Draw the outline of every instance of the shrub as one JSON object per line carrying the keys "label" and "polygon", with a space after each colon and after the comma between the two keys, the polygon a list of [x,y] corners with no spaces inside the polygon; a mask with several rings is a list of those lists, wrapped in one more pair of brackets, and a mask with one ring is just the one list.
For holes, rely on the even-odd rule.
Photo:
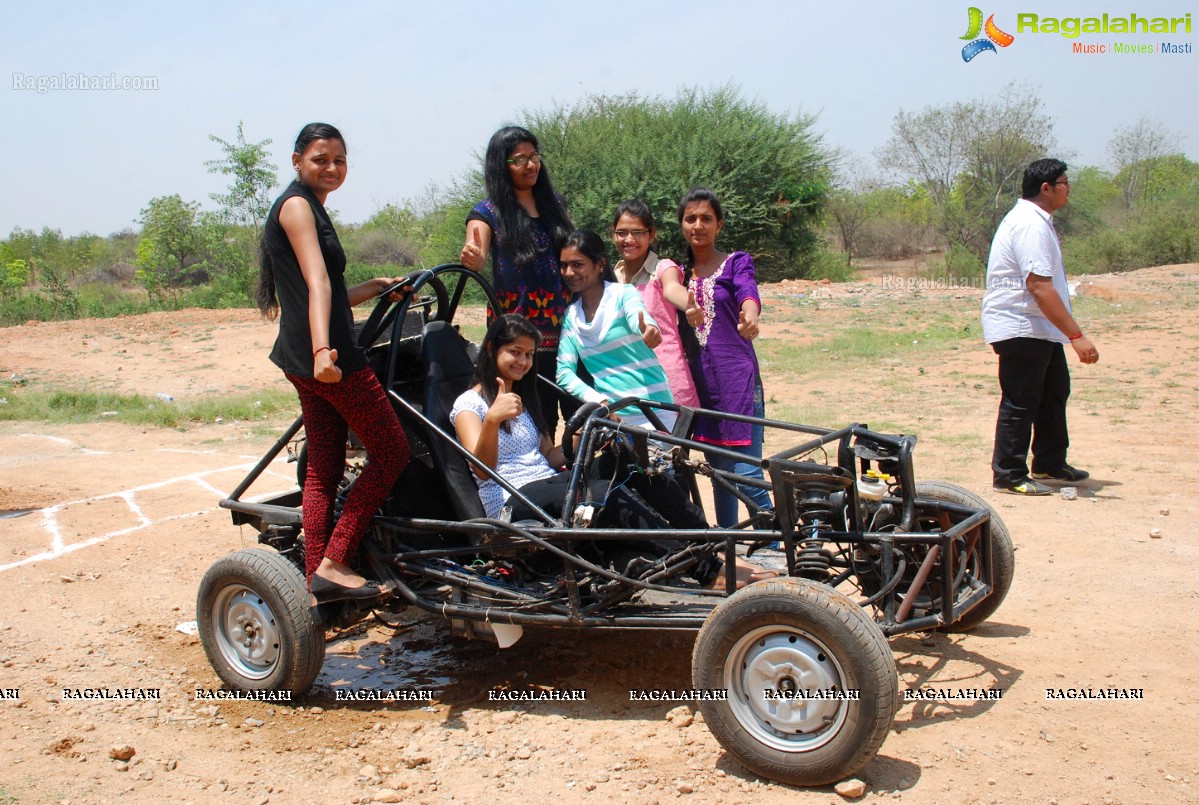
{"label": "shrub", "polygon": [[525,125],[538,136],[556,187],[567,200],[576,225],[606,233],[617,205],[628,197],[644,199],[658,220],[659,253],[680,259],[686,250],[675,216],[676,205],[691,186],[708,186],[718,194],[727,217],[718,245],[727,250],[739,249],[753,253],[763,282],[804,275],[817,242],[815,228],[828,188],[828,158],[818,135],[813,132],[814,117],[776,115],[759,102],[746,101],[734,86],[707,91],[687,90],[671,99],[624,96],[592,96],[570,107],[560,106],[548,111],[525,113]]}
{"label": "shrub", "polygon": [[832,282],[846,282],[851,281],[856,277],[856,272],[850,264],[845,253],[832,250],[822,247],[815,250],[812,254],[806,278],[813,280],[822,280],[826,279]]}

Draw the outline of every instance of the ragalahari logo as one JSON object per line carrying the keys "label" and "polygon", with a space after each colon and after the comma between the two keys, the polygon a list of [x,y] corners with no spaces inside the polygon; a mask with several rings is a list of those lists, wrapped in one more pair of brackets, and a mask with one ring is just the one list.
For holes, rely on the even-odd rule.
{"label": "ragalahari logo", "polygon": [[[968,29],[965,35],[959,38],[970,41],[962,48],[962,57],[965,62],[969,62],[976,56],[984,51],[997,52],[995,46],[1006,47],[1014,42],[1014,37],[998,28],[994,21],[994,13],[987,18],[984,26],[982,11],[976,7],[969,7],[968,12]],[[986,38],[979,38],[979,33],[985,31]]]}

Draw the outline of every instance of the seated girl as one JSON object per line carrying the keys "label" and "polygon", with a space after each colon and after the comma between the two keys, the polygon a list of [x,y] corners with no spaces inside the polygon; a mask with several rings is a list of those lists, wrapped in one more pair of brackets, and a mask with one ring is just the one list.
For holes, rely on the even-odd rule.
{"label": "seated girl", "polygon": [[[557,470],[566,463],[561,448],[554,444],[541,413],[533,368],[540,332],[524,318],[510,313],[495,320],[485,336],[476,364],[474,385],[458,397],[449,415],[461,444],[538,506],[554,516],[560,514],[571,474]],[[639,474],[624,485],[624,473],[604,473],[616,481],[600,478],[590,482],[591,498],[597,502],[597,524],[642,529],[665,528],[702,529],[708,527],[701,509],[688,500],[684,491],[672,480],[660,476],[650,477]],[[509,496],[504,488],[476,468],[475,475],[484,509],[489,517],[498,517]],[[536,514],[517,504],[513,509],[512,520],[533,519]],[[652,496],[657,508],[647,505],[643,496]]]}
{"label": "seated girl", "polygon": [[[459,440],[469,451],[547,513],[560,514],[571,474],[555,469],[565,463],[561,448],[553,444],[540,412],[535,386],[537,375],[532,370],[540,333],[525,318],[509,313],[495,320],[486,334],[476,364],[474,385],[459,396],[449,414]],[[598,510],[595,525],[644,531],[657,528],[708,529],[702,509],[691,502],[676,481],[664,475],[650,476],[634,472],[618,483],[602,478],[590,481],[589,488]],[[505,489],[478,470],[474,472],[487,516],[498,517],[509,496]],[[737,586],[778,575],[739,558],[737,562]],[[678,543],[656,540],[625,545],[660,556],[672,551]],[[536,514],[519,502],[512,507],[511,520],[536,519]],[[721,572],[708,585],[720,589],[725,578]]]}
{"label": "seated girl", "polygon": [[[587,402],[609,403],[625,397],[636,397],[669,403],[673,401],[667,376],[652,349],[662,342],[655,320],[649,316],[635,287],[617,283],[608,262],[603,241],[597,233],[580,229],[570,235],[561,251],[560,264],[563,281],[574,297],[566,312],[558,349],[557,381],[568,393]],[[638,408],[625,408],[616,412],[622,421],[635,426],[652,428],[650,421]],[[673,428],[676,417],[672,411],[657,411],[666,430]],[[592,385],[582,382],[577,371],[580,360],[594,380]]]}

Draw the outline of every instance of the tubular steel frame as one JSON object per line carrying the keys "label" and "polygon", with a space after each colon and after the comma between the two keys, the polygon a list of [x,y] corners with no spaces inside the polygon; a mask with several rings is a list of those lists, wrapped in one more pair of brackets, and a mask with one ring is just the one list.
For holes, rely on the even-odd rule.
{"label": "tubular steel frame", "polygon": [[[848,583],[856,587],[887,637],[951,625],[984,600],[994,585],[989,512],[917,496],[912,457],[916,437],[878,433],[859,423],[836,430],[629,398],[592,410],[584,421],[566,498],[557,516],[536,506],[393,389],[401,330],[409,309],[431,308],[434,301],[417,301],[425,285],[435,293],[436,318],[449,321],[460,304],[468,276],[478,281],[493,311],[498,309],[492,290],[476,273],[454,265],[418,272],[380,296],[410,285],[413,290],[394,306],[381,300],[363,328],[362,343],[369,346],[386,327],[391,329],[385,385],[402,420],[492,479],[535,512],[540,522],[511,523],[485,518],[463,521],[377,515],[372,528],[402,546],[409,537],[441,536],[447,547],[382,552],[379,536],[369,531],[361,550],[372,571],[396,590],[398,601],[447,618],[532,626],[619,629],[699,629],[718,599],[735,591],[733,558],[738,544],[754,549],[781,542],[789,575],[801,575],[796,554],[821,548],[829,555],[830,586]],[[631,432],[606,417],[609,411],[636,406],[655,422],[659,410],[676,412],[684,430],[696,415],[736,421],[812,437],[760,461],[767,480],[744,478],[711,467],[710,459],[719,455],[744,462],[745,455],[669,433],[652,433],[652,441],[675,450],[675,465],[729,486],[734,482],[769,489],[778,507],[773,514],[760,511],[741,493],[752,515],[733,529],[635,531],[571,526],[572,513],[585,488],[594,452],[605,440]],[[298,434],[303,422],[298,417],[220,506],[231,510],[234,524],[249,524],[259,532],[259,541],[287,554],[297,548],[301,525],[298,489],[261,502],[242,501],[247,490]],[[473,574],[457,563],[458,558],[510,557],[513,551],[538,551],[561,559],[565,592],[546,597]],[[653,539],[687,543],[632,578],[592,563],[574,549],[575,542],[645,541]],[[879,506],[890,505],[900,516],[894,530],[870,531],[862,528],[870,510],[859,497],[855,478],[876,463],[895,479]],[[813,488],[841,492],[847,528],[816,527],[802,522],[800,495]],[[676,581],[708,556],[723,556],[726,573],[725,592],[705,590]],[[578,593],[581,579],[600,578],[614,586],[599,601],[584,602]],[[659,604],[627,600],[639,590],[671,595]],[[835,452],[835,463],[801,460],[815,451]],[[644,456],[647,433],[633,435],[634,450]],[[452,294],[446,294],[442,278],[460,276]],[[915,530],[920,518],[936,521],[936,530]],[[863,572],[877,576],[877,589],[868,589]],[[973,553],[976,573],[967,566]],[[918,561],[909,579],[907,566]],[[767,522],[773,527],[749,529]]]}

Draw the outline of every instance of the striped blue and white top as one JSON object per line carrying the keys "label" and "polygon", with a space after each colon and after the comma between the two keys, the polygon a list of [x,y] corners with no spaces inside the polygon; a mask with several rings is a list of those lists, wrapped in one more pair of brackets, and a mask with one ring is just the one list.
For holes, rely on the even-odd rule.
{"label": "striped blue and white top", "polygon": [[[654,353],[642,340],[639,317],[643,315],[646,326],[657,326],[646,310],[635,286],[605,282],[602,300],[591,322],[585,319],[581,299],[574,300],[566,310],[558,350],[557,382],[572,395],[585,401],[604,402],[632,396],[664,402],[673,402],[666,374]],[[627,408],[616,412],[627,424],[653,429],[648,420],[637,408]],[[586,385],[576,373],[580,359],[593,378],[594,387]],[[667,428],[673,428],[675,417],[674,412],[660,411],[659,416]]]}

